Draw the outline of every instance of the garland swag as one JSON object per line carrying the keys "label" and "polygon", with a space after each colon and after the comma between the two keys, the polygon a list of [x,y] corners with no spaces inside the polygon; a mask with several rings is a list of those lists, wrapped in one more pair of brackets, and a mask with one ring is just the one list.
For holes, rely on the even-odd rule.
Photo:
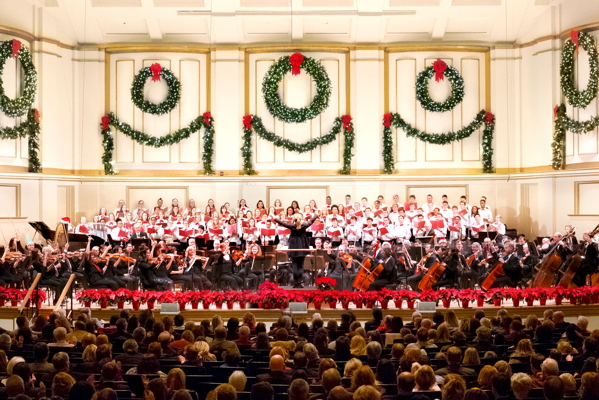
{"label": "garland swag", "polygon": [[492,144],[495,122],[495,118],[492,113],[481,110],[469,125],[456,132],[452,132],[440,134],[432,134],[421,131],[413,127],[408,123],[397,113],[388,113],[384,115],[383,123],[384,127],[383,136],[383,157],[384,163],[383,174],[392,174],[394,170],[393,143],[391,126],[404,130],[407,136],[432,144],[444,145],[470,137],[473,133],[484,125],[482,145],[483,161],[483,173],[493,173],[493,149]]}
{"label": "garland swag", "polygon": [[565,141],[566,133],[568,130],[576,134],[585,134],[595,129],[599,126],[599,116],[596,116],[587,121],[577,121],[569,117],[566,112],[566,107],[564,103],[554,109],[555,120],[554,123],[554,132],[552,146],[552,168],[555,170],[563,169],[565,165]]}
{"label": "garland swag", "polygon": [[28,136],[28,171],[35,173],[41,172],[41,163],[38,157],[40,128],[39,111],[36,109],[30,109],[27,115],[27,119],[18,126],[14,127],[0,127],[0,139],[20,139]]}
{"label": "garland swag", "polygon": [[204,127],[205,131],[203,138],[203,175],[213,175],[214,171],[212,165],[214,137],[214,120],[209,111],[207,112],[192,121],[189,126],[178,130],[170,134],[158,137],[151,136],[142,132],[134,130],[129,124],[120,122],[116,116],[112,113],[102,117],[101,124],[102,143],[104,148],[104,152],[102,159],[105,175],[116,175],[113,166],[114,139],[112,134],[111,127],[121,132],[133,140],[140,144],[158,148],[159,147],[168,146],[179,143]]}
{"label": "garland swag", "polygon": [[317,147],[325,145],[335,141],[342,129],[344,136],[343,167],[337,172],[342,175],[347,175],[351,174],[351,161],[353,156],[352,152],[355,140],[355,135],[351,116],[345,115],[341,117],[337,117],[330,132],[323,136],[304,143],[296,143],[280,137],[274,133],[267,131],[262,122],[260,117],[253,115],[247,115],[243,117],[244,132],[243,137],[243,144],[241,149],[243,161],[243,169],[242,173],[245,175],[253,175],[257,174],[252,165],[252,132],[255,131],[259,137],[287,150],[302,153],[313,150]]}

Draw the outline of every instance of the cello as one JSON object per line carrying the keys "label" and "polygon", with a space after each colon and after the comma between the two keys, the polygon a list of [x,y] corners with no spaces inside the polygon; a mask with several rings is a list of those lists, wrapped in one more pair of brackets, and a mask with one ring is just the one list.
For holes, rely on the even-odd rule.
{"label": "cello", "polygon": [[360,263],[360,269],[357,274],[352,285],[355,288],[361,291],[368,291],[370,284],[376,280],[380,274],[384,271],[384,267],[382,263],[379,263],[373,270],[369,270],[372,264],[372,259],[369,258],[364,261],[364,263]]}
{"label": "cello", "polygon": [[[538,273],[535,276],[531,284],[531,287],[550,287],[553,281],[555,275],[563,261],[562,256],[556,251],[559,245],[556,243],[552,250],[547,254],[541,263]],[[575,235],[575,227],[572,232],[564,236],[562,239]]]}
{"label": "cello", "polygon": [[504,273],[503,263],[500,262],[493,267],[493,269],[484,280],[481,285],[482,290],[489,290],[494,283],[496,279]]}
{"label": "cello", "polygon": [[426,274],[418,284],[418,289],[423,290],[431,289],[434,284],[440,279],[445,271],[446,267],[445,260],[441,261],[439,257],[436,262],[430,267]]}

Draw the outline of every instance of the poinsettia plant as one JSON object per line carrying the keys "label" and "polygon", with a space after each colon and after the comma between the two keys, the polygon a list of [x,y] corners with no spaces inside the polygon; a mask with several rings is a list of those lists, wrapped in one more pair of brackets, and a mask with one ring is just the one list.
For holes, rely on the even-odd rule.
{"label": "poinsettia plant", "polygon": [[23,300],[27,291],[24,291],[20,289],[6,289],[5,292],[6,300],[13,301],[11,300],[16,300],[18,301]]}
{"label": "poinsettia plant", "polygon": [[120,288],[114,292],[115,296],[115,301],[119,302],[120,301],[126,301],[131,302],[131,295],[130,297],[131,290],[129,290],[124,288]]}
{"label": "poinsettia plant", "polygon": [[380,300],[383,301],[387,301],[394,300],[395,296],[395,294],[394,296],[395,291],[383,288],[380,293]]}
{"label": "poinsettia plant", "polygon": [[435,301],[435,302],[439,300],[439,296],[437,292],[437,291],[431,289],[427,289],[420,292],[419,296],[419,300],[425,302],[431,302]]}
{"label": "poinsettia plant", "polygon": [[99,289],[85,289],[76,293],[76,299],[81,302],[99,302],[102,296],[101,295],[98,290]]}
{"label": "poinsettia plant", "polygon": [[318,289],[322,291],[333,290],[337,284],[337,280],[333,278],[327,277],[321,277],[315,280],[315,284]]}
{"label": "poinsettia plant", "polygon": [[210,303],[221,303],[226,302],[226,296],[224,292],[212,291],[208,291],[205,295],[204,299]]}
{"label": "poinsettia plant", "polygon": [[504,289],[502,288],[493,288],[487,291],[487,297],[490,299],[503,299],[507,297],[507,295]]}
{"label": "poinsettia plant", "polygon": [[158,300],[161,296],[163,292],[153,291],[146,291],[146,295],[147,301],[154,301]]}
{"label": "poinsettia plant", "polygon": [[[45,302],[47,299],[47,294],[46,292],[42,290],[36,289],[37,290],[33,290],[31,297],[31,301],[36,302]],[[23,299],[24,297],[26,295],[23,295]]]}
{"label": "poinsettia plant", "polygon": [[147,302],[148,298],[147,293],[149,292],[145,292],[141,290],[130,290],[129,293],[129,297],[132,302],[139,302],[143,304]]}
{"label": "poinsettia plant", "polygon": [[187,294],[187,301],[192,302],[198,302],[198,303],[206,300],[206,295],[211,291],[205,290],[201,291],[194,291],[186,292]]}
{"label": "poinsettia plant", "polygon": [[160,292],[160,296],[158,297],[158,301],[161,303],[174,303],[178,301],[175,293],[170,291],[163,291],[165,292]]}
{"label": "poinsettia plant", "polygon": [[463,289],[456,291],[455,297],[459,300],[464,301],[473,301],[477,299],[480,295],[479,291],[471,289]]}

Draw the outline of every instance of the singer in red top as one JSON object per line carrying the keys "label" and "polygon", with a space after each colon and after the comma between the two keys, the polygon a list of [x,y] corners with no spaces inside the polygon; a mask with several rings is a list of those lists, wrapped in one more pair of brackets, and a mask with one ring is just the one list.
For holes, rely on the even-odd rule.
{"label": "singer in red top", "polygon": [[[307,236],[306,231],[314,222],[317,218],[316,214],[308,222],[302,222],[303,218],[301,214],[294,214],[292,224],[287,223],[278,219],[274,219],[276,223],[290,230],[290,236],[288,246],[289,249],[309,249],[309,242]],[[288,253],[292,260],[292,266],[295,288],[302,288],[303,270],[304,262],[307,252],[297,251],[293,251]]]}

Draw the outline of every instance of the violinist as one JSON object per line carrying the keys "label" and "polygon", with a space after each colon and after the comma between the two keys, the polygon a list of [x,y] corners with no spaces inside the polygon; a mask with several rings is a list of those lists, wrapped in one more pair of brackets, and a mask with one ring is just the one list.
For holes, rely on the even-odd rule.
{"label": "violinist", "polygon": [[409,250],[411,246],[409,240],[404,240],[399,242],[399,246],[402,246],[402,251],[397,252],[397,275],[398,281],[405,280],[411,275],[412,271],[412,260],[409,254]]}
{"label": "violinist", "polygon": [[[188,277],[192,280],[193,284],[190,290],[198,289],[199,290],[210,290],[212,284],[206,275],[206,266],[208,262],[208,258],[204,259],[196,256],[196,250],[195,246],[189,246],[185,252],[185,258],[183,259],[184,269],[183,276]],[[175,283],[177,280],[171,277]]]}
{"label": "violinist", "polygon": [[84,274],[79,272],[80,256],[81,256],[79,252],[76,252],[69,256],[68,249],[68,244],[67,242],[58,257],[59,265],[60,276],[68,280],[72,274],[75,274],[76,280],[79,282],[83,282]]}
{"label": "violinist", "polygon": [[6,247],[4,247],[2,256],[0,260],[0,285],[5,287],[8,285],[15,284],[19,285],[22,281],[22,278],[12,273],[13,265],[17,264],[23,256],[19,253],[13,253],[15,255],[8,259],[7,258],[8,252]]}
{"label": "violinist", "polygon": [[104,273],[106,268],[107,259],[105,257],[109,249],[105,249],[104,253],[100,257],[100,249],[96,246],[90,249],[92,237],[88,237],[88,242],[82,262],[84,267],[84,271],[87,276],[87,280],[90,288],[107,288],[112,290],[116,290],[120,287],[117,283],[104,277]]}
{"label": "violinist", "polygon": [[166,287],[167,289],[172,291],[173,287],[173,281],[174,280],[170,279],[171,274],[175,268],[175,260],[176,254],[162,252],[158,254],[158,255],[156,260],[153,260],[156,267],[155,272],[155,284],[160,287]]}
{"label": "violinist", "polygon": [[521,279],[521,267],[516,253],[514,244],[511,242],[506,242],[504,245],[504,251],[502,257],[498,261],[503,264],[504,274],[497,278],[491,287],[494,288],[499,288],[507,286],[516,288]]}
{"label": "violinist", "polygon": [[[392,254],[391,247],[389,246],[382,246],[382,257],[380,261],[384,268],[383,272],[378,276],[376,280],[371,283],[367,291],[377,291],[382,289],[386,286],[395,283],[396,277],[396,261]],[[376,264],[374,267],[376,268]]]}
{"label": "violinist", "polygon": [[38,262],[34,263],[34,268],[37,272],[42,274],[40,284],[51,287],[55,291],[54,302],[55,306],[68,280],[60,276],[57,257],[52,255],[52,248],[48,246],[43,251],[44,256],[41,264]]}
{"label": "violinist", "polygon": [[597,273],[598,262],[597,258],[598,254],[597,244],[593,242],[592,238],[588,232],[584,232],[582,238],[582,243],[579,244],[579,251],[584,254],[584,259],[575,276],[571,282],[578,286],[582,286],[586,284],[587,278],[591,275]]}
{"label": "violinist", "polygon": [[158,263],[164,260],[164,256],[160,257],[160,254],[165,254],[160,251],[159,256],[152,258],[150,250],[145,244],[141,244],[139,250],[139,255],[137,261],[137,265],[140,272],[140,279],[145,289],[151,289],[159,291],[171,290],[172,282],[169,278],[161,278],[157,276],[157,267],[159,267]]}
{"label": "violinist", "polygon": [[112,254],[109,262],[109,266],[105,275],[106,278],[112,278],[121,288],[130,287],[135,278],[131,276],[131,275],[135,260],[130,257],[130,254],[133,248],[132,244],[127,244],[127,249],[126,253],[120,245],[115,247],[116,252]]}
{"label": "violinist", "polygon": [[414,290],[418,290],[418,285],[430,267],[436,263],[437,259],[437,255],[434,248],[432,244],[428,243],[425,246],[425,250],[426,254],[422,258],[418,264],[416,269],[415,274],[408,278],[407,281],[408,285]]}
{"label": "violinist", "polygon": [[224,282],[230,286],[232,290],[237,290],[244,285],[244,280],[240,276],[236,274],[236,266],[232,257],[230,253],[230,249],[228,243],[220,243],[220,250],[223,252],[219,256],[217,260],[213,263],[220,272],[220,281]]}

